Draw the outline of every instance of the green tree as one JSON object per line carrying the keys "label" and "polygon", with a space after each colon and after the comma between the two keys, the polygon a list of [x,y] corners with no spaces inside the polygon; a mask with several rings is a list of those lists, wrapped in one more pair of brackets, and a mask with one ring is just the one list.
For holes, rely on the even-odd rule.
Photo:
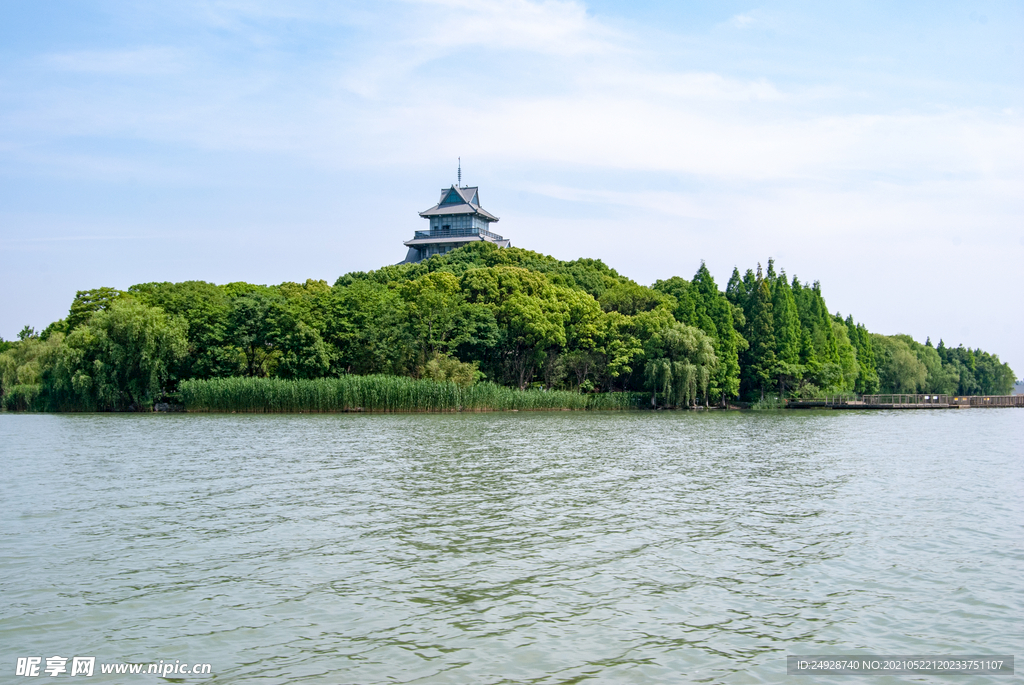
{"label": "green tree", "polygon": [[819,282],[815,281],[811,286],[803,285],[794,276],[791,286],[797,307],[802,329],[808,332],[814,349],[814,359],[821,364],[832,363],[839,365],[840,361],[831,317],[823,299]]}
{"label": "green tree", "polygon": [[279,332],[276,327],[275,305],[270,294],[263,292],[256,291],[234,298],[229,318],[230,341],[240,355],[242,374],[249,377],[268,377],[275,371],[280,354],[276,346],[279,336]]}
{"label": "green tree", "polygon": [[[188,353],[172,372],[176,379],[224,377],[238,373],[240,364],[238,350],[232,347],[229,332],[232,303],[225,288],[201,281],[187,281],[179,283],[145,283],[132,286],[127,293],[148,305],[158,307],[170,315],[182,318],[187,324]],[[241,290],[236,283],[236,291]]]}
{"label": "green tree", "polygon": [[1016,375],[1008,364],[1000,362],[999,356],[975,349],[976,363],[976,374],[983,394],[998,395],[1007,395],[1012,393],[1016,380]]}
{"label": "green tree", "polygon": [[274,343],[279,355],[275,371],[278,376],[291,379],[323,377],[329,371],[331,356],[330,351],[317,330],[285,311],[279,313]]}
{"label": "green tree", "polygon": [[[10,344],[0,355],[0,396],[7,394],[19,386],[36,388],[33,394],[38,395],[44,373],[52,366],[53,360],[63,341],[63,334],[58,333],[44,340],[40,337],[30,336],[16,343]],[[31,407],[24,406],[17,408],[26,409]]]}
{"label": "green tree", "polygon": [[666,405],[689,405],[695,403],[698,397],[704,396],[706,405],[708,386],[711,376],[718,363],[711,340],[701,329],[674,322],[659,330],[648,340],[645,349],[646,362],[644,375],[646,383],[651,392],[651,405],[657,407],[657,397],[659,393],[664,397]]}
{"label": "green tree", "polygon": [[462,289],[470,303],[483,304],[491,308],[502,335],[498,346],[506,377],[522,389],[529,385],[538,367],[544,362],[551,348],[564,348],[567,342],[565,326],[570,307],[564,298],[565,291],[551,284],[545,276],[519,267],[500,267],[472,269],[464,274],[461,280]]}
{"label": "green tree", "polygon": [[881,390],[888,393],[905,393],[914,394],[926,386],[927,368],[914,353],[906,342],[898,337],[889,337],[872,333],[871,338],[875,353]]}
{"label": "green tree", "polygon": [[[803,334],[798,310],[792,289],[783,270],[780,275],[770,281],[772,300],[773,326],[776,339],[778,360],[783,363],[794,365],[799,365]],[[774,272],[772,261],[769,259],[769,271]]]}
{"label": "green tree", "polygon": [[765,388],[771,385],[776,376],[778,363],[774,330],[772,296],[769,281],[764,278],[759,263],[753,289],[748,291],[749,313],[746,338],[749,343],[744,367],[747,384],[751,391],[759,393],[763,400]]}
{"label": "green tree", "polygon": [[616,311],[628,316],[655,309],[660,306],[672,304],[662,292],[633,283],[627,282],[618,284],[605,290],[599,300],[602,309],[607,312]]}
{"label": "green tree", "polygon": [[698,320],[697,324],[712,340],[716,357],[718,362],[711,379],[710,393],[712,400],[724,402],[726,398],[739,396],[740,382],[739,352],[747,348],[747,342],[736,328],[739,324],[735,318],[736,309],[731,305],[725,295],[719,291],[715,282],[703,261],[692,282],[699,300],[696,312]]}
{"label": "green tree", "polygon": [[43,377],[44,389],[51,407],[60,410],[145,410],[160,396],[170,376],[170,369],[187,351],[186,326],[183,320],[167,316],[161,309],[147,306],[131,298],[117,298],[107,308],[97,311],[69,334],[57,352],[52,367]]}
{"label": "green tree", "polygon": [[452,273],[437,271],[425,275],[402,286],[401,293],[406,302],[406,313],[409,323],[411,337],[417,341],[419,348],[419,359],[425,360],[438,355],[448,356],[460,345],[468,340],[471,332],[465,324],[467,303],[457,278]]}
{"label": "green tree", "polygon": [[369,279],[355,279],[347,285],[335,286],[332,305],[326,326],[325,340],[338,351],[332,365],[333,373],[339,373],[407,375],[416,368],[416,344],[410,337],[406,304],[397,285],[385,285]]}
{"label": "green tree", "polygon": [[858,362],[859,372],[854,388],[855,392],[859,394],[872,394],[878,392],[879,382],[874,353],[870,335],[864,325],[855,323],[851,314],[845,321],[848,337],[855,350],[856,356]]}
{"label": "green tree", "polygon": [[477,368],[476,362],[470,363],[461,362],[457,359],[436,353],[424,366],[420,371],[419,375],[424,378],[428,378],[440,382],[451,382],[463,387],[468,387],[472,385],[479,379],[480,373]]}
{"label": "green tree", "polygon": [[849,338],[847,327],[838,316],[836,321],[832,322],[833,330],[839,362],[838,366],[841,372],[841,381],[833,389],[839,392],[853,392],[860,374],[860,366],[857,360],[856,351]]}
{"label": "green tree", "polygon": [[955,394],[959,379],[959,375],[955,367],[943,364],[938,351],[933,348],[929,339],[923,346],[908,335],[897,335],[890,338],[903,342],[925,367],[926,373],[925,381],[918,386],[919,392],[950,394]]}
{"label": "green tree", "polygon": [[[739,394],[740,380],[739,352],[746,348],[746,342],[738,330],[734,315],[737,310],[730,302],[726,294],[721,293],[703,260],[691,283],[677,277],[655,283],[655,289],[673,296],[677,303],[672,313],[679,322],[698,327],[711,339],[718,362],[709,384],[709,396],[712,401],[724,403],[727,397],[735,397]],[[740,283],[738,273],[735,269],[733,284]]]}
{"label": "green tree", "polygon": [[112,304],[123,296],[122,291],[109,287],[103,287],[95,289],[77,292],[70,308],[69,314],[66,320],[66,331],[70,332],[90,319],[94,313],[108,309]]}

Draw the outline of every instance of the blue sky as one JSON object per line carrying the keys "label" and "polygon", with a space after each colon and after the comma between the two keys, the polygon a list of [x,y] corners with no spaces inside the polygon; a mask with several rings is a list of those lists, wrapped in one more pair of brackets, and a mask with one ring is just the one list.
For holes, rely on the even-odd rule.
{"label": "blue sky", "polygon": [[456,157],[512,244],[563,258],[596,257],[641,283],[695,272],[703,258],[722,286],[731,272],[772,258],[791,275],[821,281],[828,305],[882,333],[904,333],[993,350],[1024,375],[1024,325],[1016,287],[1024,255],[1024,6],[1020,2],[929,3],[539,2],[520,0],[373,2],[47,2],[8,0],[0,6],[0,283],[0,335],[10,340],[26,324],[40,328],[65,314],[76,289],[192,279],[275,283],[336,276],[399,261],[423,211],[455,177]]}

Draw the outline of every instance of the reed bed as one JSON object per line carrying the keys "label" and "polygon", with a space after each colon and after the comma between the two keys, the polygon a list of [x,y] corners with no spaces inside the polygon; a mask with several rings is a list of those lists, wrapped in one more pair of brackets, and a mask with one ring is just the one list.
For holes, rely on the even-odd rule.
{"label": "reed bed", "polygon": [[369,411],[374,412],[420,412],[578,410],[615,410],[643,408],[646,396],[642,393],[616,393],[584,394],[567,391],[517,390],[491,383],[481,383],[465,388],[453,383],[379,375],[299,380],[236,377],[204,380],[186,380],[179,385],[179,397],[188,412],[236,412],[271,413]]}

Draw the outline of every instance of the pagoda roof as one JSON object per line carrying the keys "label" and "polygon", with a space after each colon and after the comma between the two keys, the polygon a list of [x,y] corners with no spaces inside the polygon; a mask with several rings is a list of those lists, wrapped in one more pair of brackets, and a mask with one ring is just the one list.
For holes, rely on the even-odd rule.
{"label": "pagoda roof", "polygon": [[479,205],[478,187],[460,187],[453,184],[450,188],[442,189],[440,200],[435,206],[419,213],[420,217],[426,217],[446,215],[460,215],[464,214],[477,215],[490,221],[494,222],[500,219],[485,210]]}

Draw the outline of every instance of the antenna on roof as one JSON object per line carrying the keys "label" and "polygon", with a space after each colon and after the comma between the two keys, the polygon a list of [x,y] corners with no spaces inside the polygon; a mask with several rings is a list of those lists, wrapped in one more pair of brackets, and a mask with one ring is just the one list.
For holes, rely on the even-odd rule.
{"label": "antenna on roof", "polygon": [[459,157],[458,160],[458,185],[461,189],[461,157]]}

